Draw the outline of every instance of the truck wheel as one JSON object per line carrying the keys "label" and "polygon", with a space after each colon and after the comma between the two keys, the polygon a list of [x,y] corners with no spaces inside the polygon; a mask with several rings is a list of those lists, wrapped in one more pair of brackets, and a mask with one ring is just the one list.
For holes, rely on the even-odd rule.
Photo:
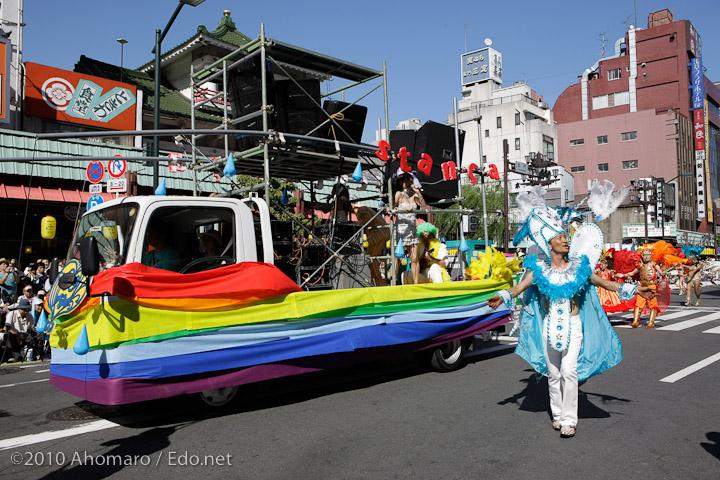
{"label": "truck wheel", "polygon": [[456,370],[464,366],[465,362],[464,355],[468,346],[467,342],[460,340],[455,340],[435,348],[430,355],[430,365],[433,370],[440,372],[448,372]]}
{"label": "truck wheel", "polygon": [[223,407],[231,403],[238,393],[239,386],[232,386],[223,388],[210,390],[198,393],[200,400],[206,405],[215,408]]}

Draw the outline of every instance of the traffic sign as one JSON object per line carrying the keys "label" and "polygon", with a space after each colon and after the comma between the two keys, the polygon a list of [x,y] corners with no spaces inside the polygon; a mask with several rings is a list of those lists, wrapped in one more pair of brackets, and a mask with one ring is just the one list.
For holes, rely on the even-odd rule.
{"label": "traffic sign", "polygon": [[116,158],[108,162],[108,172],[112,177],[116,178],[120,177],[125,174],[126,168],[127,168],[127,164],[125,160],[120,158]]}
{"label": "traffic sign", "polygon": [[99,184],[90,184],[88,189],[89,193],[93,194],[97,194],[102,193],[103,188],[102,184],[97,183]]}
{"label": "traffic sign", "polygon": [[93,161],[88,164],[87,170],[87,176],[88,180],[92,183],[97,183],[101,181],[104,175],[104,166],[101,162],[97,161]]}
{"label": "traffic sign", "polygon": [[95,194],[96,195],[92,195],[88,201],[87,205],[87,209],[88,211],[95,207],[96,206],[102,204],[104,201],[101,195]]}
{"label": "traffic sign", "polygon": [[108,193],[123,193],[127,192],[127,178],[120,178],[118,179],[114,179],[108,180]]}

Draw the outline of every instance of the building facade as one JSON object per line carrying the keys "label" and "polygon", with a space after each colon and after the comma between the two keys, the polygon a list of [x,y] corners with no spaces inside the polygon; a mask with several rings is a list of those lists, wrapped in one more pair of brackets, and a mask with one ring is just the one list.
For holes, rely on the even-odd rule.
{"label": "building facade", "polygon": [[[553,108],[555,120],[558,124],[558,161],[574,175],[576,191],[586,191],[593,181],[608,179],[619,185],[631,185],[632,180],[659,178],[667,182],[663,193],[665,206],[643,204],[643,192],[636,192],[630,196],[625,206],[638,215],[618,215],[601,223],[610,244],[628,244],[637,234],[636,226],[644,224],[647,210],[649,227],[672,223],[672,229],[654,229],[649,238],[714,245],[715,201],[719,196],[717,141],[720,89],[704,76],[701,65],[702,47],[700,35],[688,20],[675,21],[668,9],[649,14],[647,29],[631,27],[616,43],[613,54],[597,61],[583,73],[578,82],[567,88],[558,98]],[[692,63],[699,64],[693,83]],[[626,224],[610,225],[622,218]],[[696,91],[701,98],[693,102]]]}
{"label": "building facade", "polygon": [[[496,61],[501,65],[503,60],[498,52],[489,47],[478,51],[462,55],[463,74],[462,81],[462,97],[458,102],[458,127],[465,131],[462,165],[466,169],[471,163],[485,169],[490,164],[495,164],[502,180],[505,172],[504,143],[508,145],[508,190],[512,197],[519,192],[529,189],[530,174],[543,172],[548,202],[561,207],[574,202],[573,180],[569,172],[560,165],[555,165],[558,138],[552,110],[525,82],[518,82],[508,87],[503,87],[501,66],[496,71],[492,64],[495,56],[501,57]],[[548,166],[533,172],[532,158],[539,154]],[[455,113],[448,116],[448,125],[455,124]],[[484,61],[488,64],[488,76],[482,76]],[[479,63],[480,75],[473,75],[474,65]]]}

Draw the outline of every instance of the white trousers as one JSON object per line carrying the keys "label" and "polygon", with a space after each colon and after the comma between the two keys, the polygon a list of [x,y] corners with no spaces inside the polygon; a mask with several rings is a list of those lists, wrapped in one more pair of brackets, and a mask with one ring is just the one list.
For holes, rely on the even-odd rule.
{"label": "white trousers", "polygon": [[[577,315],[571,317],[570,322],[571,334],[568,348],[564,352],[559,352],[553,349],[546,340],[545,345],[548,371],[549,375],[548,381],[550,405],[553,421],[558,421],[564,426],[576,426],[578,421],[578,383],[577,364],[583,338],[581,318]],[[547,333],[547,318],[543,330]]]}

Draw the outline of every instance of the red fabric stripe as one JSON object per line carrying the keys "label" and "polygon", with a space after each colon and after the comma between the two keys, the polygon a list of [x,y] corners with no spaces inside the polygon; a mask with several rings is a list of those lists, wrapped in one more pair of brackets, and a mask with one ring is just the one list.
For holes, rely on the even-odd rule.
{"label": "red fabric stripe", "polygon": [[125,298],[224,298],[241,299],[250,297],[269,298],[301,290],[294,282],[273,265],[259,262],[244,262],[211,270],[188,274],[182,274],[165,270],[149,267],[139,263],[131,263],[104,271],[95,276],[90,289],[91,295],[99,295],[105,292]]}

